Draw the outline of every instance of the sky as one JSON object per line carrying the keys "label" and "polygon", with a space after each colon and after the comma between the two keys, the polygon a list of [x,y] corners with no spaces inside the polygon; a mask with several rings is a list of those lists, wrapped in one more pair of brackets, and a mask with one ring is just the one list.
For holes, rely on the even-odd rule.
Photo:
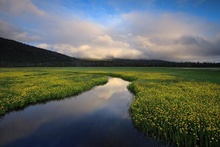
{"label": "sky", "polygon": [[220,62],[220,8],[220,0],[52,0],[0,0],[0,37],[11,39],[53,51],[65,54],[72,57],[82,58],[105,59],[119,58],[134,59],[156,59],[173,61],[214,62]]}

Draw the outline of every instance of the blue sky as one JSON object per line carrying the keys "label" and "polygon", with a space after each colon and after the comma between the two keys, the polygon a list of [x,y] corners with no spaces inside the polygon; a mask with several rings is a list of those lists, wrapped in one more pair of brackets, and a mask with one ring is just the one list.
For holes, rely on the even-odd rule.
{"label": "blue sky", "polygon": [[111,58],[152,59],[158,59],[174,61],[197,61],[220,62],[220,11],[218,7],[220,4],[220,0],[126,0],[30,0],[0,0],[0,36],[6,38],[12,39],[75,57],[82,58],[98,58],[96,59]]}

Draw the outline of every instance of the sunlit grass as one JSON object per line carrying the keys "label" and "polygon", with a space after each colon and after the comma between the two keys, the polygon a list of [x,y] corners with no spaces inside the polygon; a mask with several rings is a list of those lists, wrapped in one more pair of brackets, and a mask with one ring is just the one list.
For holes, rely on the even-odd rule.
{"label": "sunlit grass", "polygon": [[158,68],[21,68],[19,69],[0,69],[0,100],[1,114],[26,105],[35,103],[39,101],[43,101],[53,99],[58,99],[76,94],[89,89],[96,85],[105,83],[107,80],[107,76],[113,76],[120,77],[126,80],[132,81],[128,88],[136,95],[130,107],[130,112],[133,123],[136,128],[147,135],[160,140],[164,140],[175,143],[179,146],[220,146],[220,77],[220,70],[197,70]]}
{"label": "sunlit grass", "polygon": [[219,146],[220,130],[220,96],[219,92],[220,90],[220,86],[216,84],[208,83],[195,82],[183,81],[169,81],[164,82],[146,82],[136,81],[128,87],[135,92],[136,96],[134,101],[130,108],[132,119],[136,127],[142,131],[146,134],[151,136],[156,139],[173,141],[179,145],[183,146],[193,146],[197,145],[204,146]]}

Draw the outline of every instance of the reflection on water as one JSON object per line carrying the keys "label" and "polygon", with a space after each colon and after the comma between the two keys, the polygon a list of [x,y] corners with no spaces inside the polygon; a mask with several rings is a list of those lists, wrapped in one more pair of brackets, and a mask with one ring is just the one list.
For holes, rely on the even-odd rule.
{"label": "reflection on water", "polygon": [[93,89],[78,96],[58,101],[49,102],[45,104],[31,106],[22,111],[10,113],[3,118],[0,122],[0,146],[153,146],[154,142],[151,139],[147,139],[137,132],[133,127],[128,112],[128,105],[131,101],[132,95],[125,87],[130,83],[117,78],[109,78],[109,82],[103,86],[98,86]]}

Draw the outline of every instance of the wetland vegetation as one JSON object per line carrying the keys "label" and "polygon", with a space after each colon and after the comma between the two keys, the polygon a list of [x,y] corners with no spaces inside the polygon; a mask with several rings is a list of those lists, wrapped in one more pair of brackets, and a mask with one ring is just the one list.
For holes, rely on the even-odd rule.
{"label": "wetland vegetation", "polygon": [[129,110],[134,126],[143,133],[155,139],[164,140],[175,143],[178,146],[219,146],[220,130],[220,70],[206,69],[192,69],[170,68],[0,68],[0,101],[1,115],[19,108],[22,108],[30,104],[67,97],[78,94],[89,89],[97,85],[103,84],[107,82],[108,76],[118,77],[132,82],[127,88],[133,92],[135,96]]}

